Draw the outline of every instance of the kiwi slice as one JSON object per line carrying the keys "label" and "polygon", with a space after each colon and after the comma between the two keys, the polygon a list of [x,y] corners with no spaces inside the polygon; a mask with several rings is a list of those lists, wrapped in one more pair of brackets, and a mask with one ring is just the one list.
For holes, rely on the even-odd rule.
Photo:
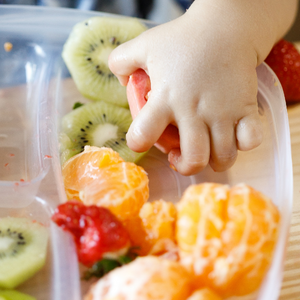
{"label": "kiwi slice", "polygon": [[101,147],[108,147],[119,153],[120,156],[126,161],[133,162],[135,163],[144,156],[146,152],[138,153],[131,150],[126,143],[126,134],[132,121],[132,117],[129,109],[128,109],[108,103],[104,101],[99,101],[97,102],[89,103],[77,108],[64,116],[62,119],[62,132],[60,135],[61,158],[62,164],[71,157],[83,151],[86,145]]}
{"label": "kiwi slice", "polygon": [[26,218],[5,217],[7,218],[0,218],[0,288],[12,289],[25,281],[34,275],[39,270],[40,270],[45,263],[48,234],[46,227],[39,223]]}
{"label": "kiwi slice", "polygon": [[77,87],[81,94],[86,97],[93,100],[101,100],[116,104],[124,107],[128,107],[128,103],[126,95],[126,88],[121,85],[118,80],[110,70],[108,66],[108,58],[111,51],[119,45],[137,36],[147,29],[138,19],[126,17],[93,17],[75,25],[66,42],[63,48],[62,56]]}
{"label": "kiwi slice", "polygon": [[37,299],[27,294],[22,293],[15,290],[0,290],[0,300],[35,300]]}

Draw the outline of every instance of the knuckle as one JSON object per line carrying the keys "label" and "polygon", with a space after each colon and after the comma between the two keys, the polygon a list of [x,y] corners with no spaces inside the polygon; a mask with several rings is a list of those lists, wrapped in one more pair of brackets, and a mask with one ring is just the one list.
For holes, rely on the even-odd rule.
{"label": "knuckle", "polygon": [[183,161],[184,166],[182,171],[183,175],[188,175],[197,173],[204,169],[208,163],[208,159],[204,156],[187,156]]}
{"label": "knuckle", "polygon": [[211,165],[214,170],[220,172],[224,171],[231,167],[234,163],[237,157],[237,153],[236,151],[233,151],[225,153],[224,152],[220,155],[218,155],[215,157],[211,159]]}
{"label": "knuckle", "polygon": [[230,164],[233,160],[234,162],[237,156],[237,152],[235,151],[229,151],[231,152],[226,152],[221,154],[217,156],[217,160],[219,164],[224,165]]}

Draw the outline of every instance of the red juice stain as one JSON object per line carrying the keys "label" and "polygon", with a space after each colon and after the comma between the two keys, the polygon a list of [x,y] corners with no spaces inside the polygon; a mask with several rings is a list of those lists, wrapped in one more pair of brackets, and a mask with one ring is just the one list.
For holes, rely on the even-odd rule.
{"label": "red juice stain", "polygon": [[44,158],[45,159],[49,159],[53,157],[49,155],[45,155]]}
{"label": "red juice stain", "polygon": [[11,154],[10,152],[9,157],[14,157],[16,155],[12,153]]}

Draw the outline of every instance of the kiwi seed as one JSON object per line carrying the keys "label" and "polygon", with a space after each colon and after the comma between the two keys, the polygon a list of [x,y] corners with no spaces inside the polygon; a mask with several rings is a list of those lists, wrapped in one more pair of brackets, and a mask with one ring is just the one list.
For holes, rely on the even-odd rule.
{"label": "kiwi seed", "polygon": [[118,152],[125,161],[137,162],[145,153],[137,153],[128,148],[125,138],[129,127],[132,122],[132,118],[129,109],[124,108],[102,101],[97,101],[99,102],[89,103],[84,105],[64,116],[62,120],[62,134],[63,136],[60,143],[62,148],[61,155],[62,163],[74,155],[83,151],[85,146],[109,147]]}
{"label": "kiwi seed", "polygon": [[148,28],[137,19],[125,17],[121,18],[97,17],[93,17],[88,20],[75,25],[70,35],[63,48],[62,56],[66,64],[79,91],[86,97],[90,99],[106,101],[124,107],[128,107],[128,103],[126,93],[126,88],[121,85],[118,80],[110,70],[108,66],[108,57],[112,50],[121,44],[137,36]]}

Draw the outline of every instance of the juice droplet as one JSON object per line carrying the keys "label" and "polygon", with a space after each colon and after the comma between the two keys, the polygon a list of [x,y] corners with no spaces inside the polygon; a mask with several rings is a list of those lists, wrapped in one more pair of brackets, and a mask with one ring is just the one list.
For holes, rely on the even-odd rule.
{"label": "juice droplet", "polygon": [[49,159],[53,157],[49,155],[45,155],[44,158],[45,159]]}

